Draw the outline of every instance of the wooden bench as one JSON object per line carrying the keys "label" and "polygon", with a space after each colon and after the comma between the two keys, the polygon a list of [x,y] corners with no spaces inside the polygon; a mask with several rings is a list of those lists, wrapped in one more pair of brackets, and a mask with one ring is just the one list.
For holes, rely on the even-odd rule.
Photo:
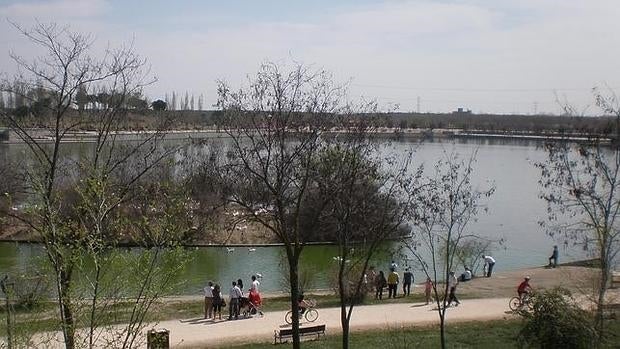
{"label": "wooden bench", "polygon": [[[325,330],[326,326],[325,324],[319,325],[303,327],[299,327],[299,333],[300,337],[311,336],[316,336],[316,339],[319,339],[321,335],[325,336]],[[292,338],[293,332],[293,328],[285,328],[287,329],[274,330],[274,344],[281,343],[288,341],[289,338]]]}
{"label": "wooden bench", "polygon": [[616,288],[620,287],[620,271],[612,271],[611,276],[611,288]]}
{"label": "wooden bench", "polygon": [[606,319],[617,319],[617,316],[620,311],[620,304],[614,304],[604,304],[603,307],[603,317]]}

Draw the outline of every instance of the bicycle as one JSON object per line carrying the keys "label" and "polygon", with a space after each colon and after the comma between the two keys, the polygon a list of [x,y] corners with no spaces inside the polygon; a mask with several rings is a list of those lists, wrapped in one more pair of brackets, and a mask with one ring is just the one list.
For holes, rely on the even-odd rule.
{"label": "bicycle", "polygon": [[529,310],[532,310],[532,304],[531,300],[532,296],[529,294],[525,294],[522,299],[517,296],[513,297],[509,300],[509,307],[513,312],[526,308]]}
{"label": "bicycle", "polygon": [[[301,320],[302,316],[308,322],[313,322],[317,320],[319,316],[318,311],[315,309],[316,303],[314,300],[306,300],[306,303],[309,305],[304,313],[298,315]],[[292,324],[293,316],[293,315],[292,311],[288,311],[285,315],[285,320],[287,324]]]}

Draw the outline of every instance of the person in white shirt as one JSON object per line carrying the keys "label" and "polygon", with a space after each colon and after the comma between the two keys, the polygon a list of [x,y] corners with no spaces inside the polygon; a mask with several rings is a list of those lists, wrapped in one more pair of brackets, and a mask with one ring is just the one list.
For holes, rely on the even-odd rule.
{"label": "person in white shirt", "polygon": [[487,277],[491,277],[493,268],[496,262],[494,258],[490,256],[482,255],[482,258],[485,260],[485,264],[487,268]]}
{"label": "person in white shirt", "polygon": [[252,284],[251,282],[251,287],[250,289],[255,291],[256,293],[260,293],[259,290],[260,283],[257,279],[255,275],[253,275],[251,276]]}
{"label": "person in white shirt", "polygon": [[229,305],[229,320],[232,320],[233,315],[236,321],[237,320],[240,312],[239,307],[240,298],[242,297],[242,293],[240,288],[238,287],[236,281],[232,281],[232,286],[229,293],[230,300]]}
{"label": "person in white shirt", "polygon": [[448,281],[449,295],[447,307],[451,306],[452,302],[456,302],[456,306],[460,305],[460,302],[457,298],[455,294],[457,285],[458,285],[458,280],[456,276],[454,270],[449,273]]}
{"label": "person in white shirt", "polygon": [[204,289],[204,294],[205,298],[204,305],[204,318],[207,319],[212,317],[213,313],[213,282],[209,281],[207,286]]}

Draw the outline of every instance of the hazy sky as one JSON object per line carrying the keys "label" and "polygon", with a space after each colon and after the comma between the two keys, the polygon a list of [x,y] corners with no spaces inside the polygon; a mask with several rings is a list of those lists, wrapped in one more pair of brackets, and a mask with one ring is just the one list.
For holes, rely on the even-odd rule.
{"label": "hazy sky", "polygon": [[98,45],[117,44],[134,40],[138,52],[147,57],[159,81],[145,91],[151,99],[162,98],[165,92],[204,94],[209,105],[215,101],[215,79],[224,79],[236,85],[240,83],[265,60],[280,62],[299,61],[332,70],[340,81],[352,79],[350,97],[377,98],[382,105],[398,103],[401,111],[416,111],[419,96],[421,111],[450,111],[462,106],[477,112],[521,113],[558,112],[555,94],[583,109],[592,104],[591,87],[608,86],[620,90],[620,0],[547,0],[375,1],[359,0],[329,1],[325,0],[299,1],[290,0],[150,1],[85,0],[21,1],[0,0],[0,71],[11,72],[15,67],[8,57],[8,49],[25,56],[33,52],[30,44],[19,36],[8,20],[27,26],[36,20],[69,24],[73,30],[94,33]]}

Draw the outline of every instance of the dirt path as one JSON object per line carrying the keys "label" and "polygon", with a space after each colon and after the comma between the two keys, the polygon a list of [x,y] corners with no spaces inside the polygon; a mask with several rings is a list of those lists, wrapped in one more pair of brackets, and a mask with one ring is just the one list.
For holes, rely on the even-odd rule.
{"label": "dirt path", "polygon": [[[199,319],[173,320],[159,323],[156,327],[170,330],[170,344],[177,348],[199,347],[203,348],[216,347],[223,344],[262,342],[273,341],[274,330],[287,327],[284,321],[285,311],[267,312],[263,317],[258,316],[236,320],[219,320],[215,321]],[[371,328],[399,327],[403,325],[438,323],[438,316],[432,305],[426,305],[422,303],[404,304],[390,304],[355,307],[350,326],[355,331]],[[448,308],[448,322],[498,319],[507,318],[512,316],[509,312],[507,298],[463,300],[461,306]],[[340,333],[340,308],[335,308],[319,309],[319,319],[313,324],[325,324],[328,335]]]}
{"label": "dirt path", "polygon": [[[510,318],[514,316],[508,309],[508,301],[515,293],[516,286],[525,275],[531,275],[534,288],[547,288],[560,285],[571,288],[576,294],[586,290],[596,275],[596,270],[580,267],[562,267],[557,269],[531,268],[494,274],[492,278],[477,278],[459,285],[458,293],[476,297],[471,299],[463,299],[460,306],[448,309],[447,323],[459,321],[479,321]],[[170,345],[176,348],[211,348],[236,343],[252,343],[273,341],[274,330],[286,327],[284,320],[285,311],[267,312],[264,317],[259,316],[229,321],[225,317],[220,321],[205,320],[201,318],[162,321],[156,324],[151,324],[146,328],[164,328],[170,330]],[[382,328],[432,324],[438,322],[438,316],[433,305],[425,305],[421,303],[392,303],[376,305],[359,306],[354,309],[351,324],[352,332],[372,328]],[[340,333],[340,308],[321,308],[319,319],[313,324],[325,324],[329,335]],[[186,296],[175,300],[192,301],[203,301],[201,296]],[[610,292],[617,296],[617,289]],[[417,286],[414,292],[422,292]]]}

